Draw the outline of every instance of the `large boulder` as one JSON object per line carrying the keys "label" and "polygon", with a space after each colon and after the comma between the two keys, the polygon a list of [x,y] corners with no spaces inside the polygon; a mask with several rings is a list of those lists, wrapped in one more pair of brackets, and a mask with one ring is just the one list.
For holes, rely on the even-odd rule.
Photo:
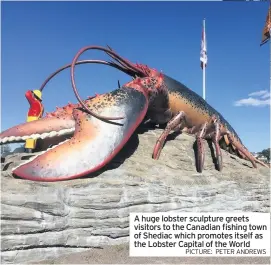
{"label": "large boulder", "polygon": [[6,157],[2,165],[1,202],[2,209],[1,214],[1,257],[2,263],[21,263],[38,262],[42,260],[55,259],[59,256],[105,246],[124,244],[129,241],[129,212],[156,212],[160,211],[197,212],[218,212],[227,211],[270,212],[269,193],[269,170],[259,165],[257,169],[253,169],[250,163],[222,150],[224,167],[222,172],[217,172],[212,157],[213,149],[205,141],[206,156],[203,174],[197,173],[195,168],[194,137],[183,134],[176,137],[170,136],[163,149],[159,160],[152,160],[152,151],[158,137],[162,131],[155,129],[134,134],[124,148],[108,166],[99,172],[85,178],[53,183],[36,182],[15,178],[11,175],[11,169],[31,156],[27,154],[14,154]]}

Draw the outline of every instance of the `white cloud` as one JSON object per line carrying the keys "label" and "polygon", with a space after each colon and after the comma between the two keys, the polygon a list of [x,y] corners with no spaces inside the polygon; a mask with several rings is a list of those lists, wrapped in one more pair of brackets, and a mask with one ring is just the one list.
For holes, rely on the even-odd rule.
{"label": "white cloud", "polygon": [[266,98],[270,97],[270,92],[269,92],[266,90],[259,90],[261,91],[254,92],[249,94],[248,96],[259,96],[261,98]]}
{"label": "white cloud", "polygon": [[267,90],[261,90],[249,94],[248,97],[249,98],[241,99],[239,100],[234,103],[235,106],[265,106],[270,105],[270,92]]}

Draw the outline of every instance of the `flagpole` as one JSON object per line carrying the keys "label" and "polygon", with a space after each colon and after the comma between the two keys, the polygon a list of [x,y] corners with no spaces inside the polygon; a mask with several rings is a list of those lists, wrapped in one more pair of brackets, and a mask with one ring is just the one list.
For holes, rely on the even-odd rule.
{"label": "flagpole", "polygon": [[[203,63],[203,98],[205,101],[206,96],[205,95],[206,86],[205,88],[206,84],[206,78],[205,73],[206,75],[205,67],[205,63]],[[203,23],[204,36],[206,39],[205,24],[205,20],[204,18]],[[206,41],[206,40],[207,39],[203,40]]]}
{"label": "flagpole", "polygon": [[205,101],[206,96],[205,98],[205,64],[203,64],[203,98]]}
{"label": "flagpole", "polygon": [[269,16],[268,26],[266,26],[270,28],[268,28],[269,34],[269,43],[270,47],[269,45],[270,51],[270,83],[269,85],[271,90],[271,19],[270,14],[271,2],[270,2],[268,14]]}

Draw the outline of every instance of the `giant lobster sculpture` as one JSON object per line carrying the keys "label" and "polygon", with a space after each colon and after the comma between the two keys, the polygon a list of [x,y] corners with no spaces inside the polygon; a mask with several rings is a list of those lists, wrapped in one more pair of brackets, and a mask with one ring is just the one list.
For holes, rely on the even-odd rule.
{"label": "giant lobster sculpture", "polygon": [[[0,143],[3,144],[15,141],[24,140],[28,138],[42,138],[74,134],[71,138],[54,146],[43,153],[30,159],[13,170],[14,175],[27,179],[38,181],[56,181],[77,178],[87,175],[100,169],[110,162],[116,154],[120,151],[136,129],[142,122],[147,120],[152,123],[166,125],[165,129],[157,141],[153,151],[153,158],[158,159],[162,148],[170,132],[185,132],[196,136],[196,169],[202,173],[204,162],[204,150],[203,139],[208,139],[212,141],[215,147],[216,161],[218,170],[222,170],[222,158],[220,146],[224,148],[234,150],[235,154],[251,162],[256,169],[256,163],[264,164],[256,159],[245,147],[235,131],[219,112],[213,108],[197,94],[182,84],[168,76],[156,70],[140,64],[134,64],[121,57],[109,47],[89,46],[80,50],[74,58],[72,64],[64,66],[46,80],[42,88],[57,73],[71,66],[71,78],[73,89],[80,104],[69,104],[47,115],[40,120],[21,124],[8,129],[0,134]],[[108,65],[116,68],[133,77],[131,81],[111,92],[82,100],[77,92],[74,77],[74,65],[82,63],[98,63]],[[114,60],[110,61],[95,60],[77,61],[80,55],[85,51],[90,49],[103,50]]]}

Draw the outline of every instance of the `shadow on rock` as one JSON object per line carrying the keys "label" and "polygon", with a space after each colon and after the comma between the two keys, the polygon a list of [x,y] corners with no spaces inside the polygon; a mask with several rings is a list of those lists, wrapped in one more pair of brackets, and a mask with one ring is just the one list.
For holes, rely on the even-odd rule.
{"label": "shadow on rock", "polygon": [[149,123],[143,124],[145,123],[141,123],[139,127],[137,128],[135,132],[138,134],[141,134],[139,135],[146,133],[146,132],[154,130],[158,128],[156,124],[148,122]]}

